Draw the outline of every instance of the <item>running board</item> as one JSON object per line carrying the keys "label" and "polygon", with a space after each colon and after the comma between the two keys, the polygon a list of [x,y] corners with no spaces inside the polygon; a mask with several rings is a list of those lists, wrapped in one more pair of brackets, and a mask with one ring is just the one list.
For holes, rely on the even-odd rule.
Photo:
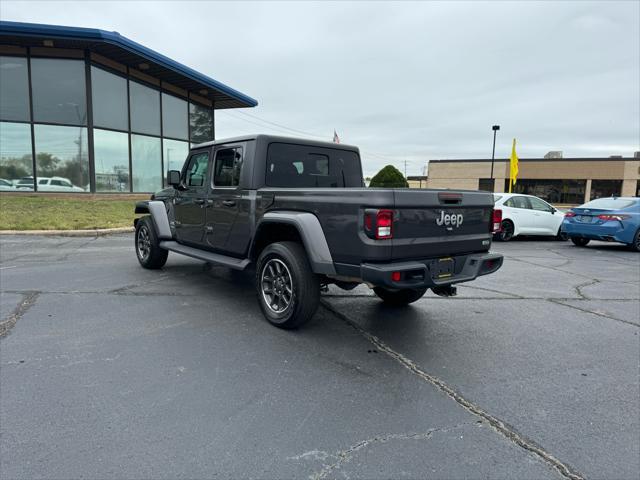
{"label": "running board", "polygon": [[161,241],[159,245],[163,249],[185,255],[193,258],[239,270],[244,270],[249,265],[250,261],[249,259],[240,259],[198,249],[180,244],[175,241]]}

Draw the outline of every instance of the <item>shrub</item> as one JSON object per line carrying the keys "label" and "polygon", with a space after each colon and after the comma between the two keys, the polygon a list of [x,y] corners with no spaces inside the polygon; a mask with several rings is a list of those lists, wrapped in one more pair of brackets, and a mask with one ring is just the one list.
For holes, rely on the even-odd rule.
{"label": "shrub", "polygon": [[402,173],[398,169],[391,165],[388,165],[383,168],[372,178],[369,187],[396,188],[407,188],[409,187],[408,183]]}

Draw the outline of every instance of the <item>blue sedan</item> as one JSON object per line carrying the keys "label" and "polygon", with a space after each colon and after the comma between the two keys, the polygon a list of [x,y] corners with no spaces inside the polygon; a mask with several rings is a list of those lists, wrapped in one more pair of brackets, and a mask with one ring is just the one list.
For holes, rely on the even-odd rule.
{"label": "blue sedan", "polygon": [[632,250],[640,251],[640,197],[611,197],[596,199],[574,208],[566,213],[562,226],[562,230],[572,241],[576,246],[585,246],[592,240],[599,240],[617,242],[627,244]]}

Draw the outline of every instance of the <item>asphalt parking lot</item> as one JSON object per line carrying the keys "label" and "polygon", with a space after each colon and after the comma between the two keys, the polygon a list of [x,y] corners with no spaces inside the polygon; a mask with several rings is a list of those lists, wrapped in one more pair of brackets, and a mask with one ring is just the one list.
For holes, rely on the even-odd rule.
{"label": "asphalt parking lot", "polygon": [[331,287],[313,323],[298,332],[282,331],[267,324],[258,309],[251,277],[171,254],[163,271],[145,271],[137,265],[131,234],[98,238],[0,237],[1,319],[7,335],[0,339],[0,478],[21,478],[600,478],[637,479],[640,467],[640,255],[610,243],[578,248],[565,241],[518,241],[493,246],[507,257],[502,271],[459,288],[459,297],[447,299],[430,295],[402,310],[386,308],[364,287],[347,293]]}

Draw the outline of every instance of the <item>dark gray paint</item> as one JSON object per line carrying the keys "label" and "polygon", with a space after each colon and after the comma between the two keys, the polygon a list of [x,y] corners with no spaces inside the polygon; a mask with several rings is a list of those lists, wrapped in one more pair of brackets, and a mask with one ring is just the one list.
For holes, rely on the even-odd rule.
{"label": "dark gray paint", "polygon": [[[358,188],[282,188],[265,186],[265,171],[268,147],[272,143],[288,143],[326,149],[342,149],[360,154],[357,147],[339,144],[265,135],[239,137],[200,144],[193,147],[191,154],[209,150],[212,163],[218,150],[241,146],[244,157],[239,186],[232,188],[219,188],[212,180],[214,164],[210,164],[208,181],[211,187],[207,193],[198,189],[163,190],[154,196],[176,210],[176,221],[182,222],[183,214],[178,210],[190,208],[190,235],[182,236],[185,226],[177,224],[177,240],[190,246],[237,258],[249,258],[252,244],[260,226],[279,219],[282,224],[294,225],[302,238],[315,273],[321,274],[360,277],[360,265],[364,263],[388,263],[487,252],[491,244],[489,225],[494,198],[487,192],[461,191],[462,198],[459,204],[446,204],[437,190],[380,189]],[[385,208],[394,210],[394,238],[390,240],[374,240],[365,235],[363,227],[364,210],[368,208],[377,209]],[[448,229],[436,225],[435,220],[441,210],[448,213],[463,214],[466,219],[460,228]],[[204,208],[196,208],[189,203],[195,199],[206,202]],[[184,181],[186,162],[182,172]]]}

